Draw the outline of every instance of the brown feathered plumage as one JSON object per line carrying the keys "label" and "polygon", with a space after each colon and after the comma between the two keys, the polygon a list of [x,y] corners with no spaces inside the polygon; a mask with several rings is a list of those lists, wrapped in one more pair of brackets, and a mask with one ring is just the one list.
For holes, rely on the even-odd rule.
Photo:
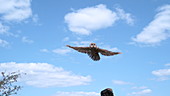
{"label": "brown feathered plumage", "polygon": [[100,58],[99,53],[103,54],[101,55],[110,56],[120,54],[122,53],[120,52],[114,52],[103,49],[97,47],[95,43],[91,43],[89,47],[73,47],[69,45],[65,45],[68,47],[78,51],[78,52],[85,53],[89,55],[89,58],[90,56],[92,60],[96,61],[100,60]]}

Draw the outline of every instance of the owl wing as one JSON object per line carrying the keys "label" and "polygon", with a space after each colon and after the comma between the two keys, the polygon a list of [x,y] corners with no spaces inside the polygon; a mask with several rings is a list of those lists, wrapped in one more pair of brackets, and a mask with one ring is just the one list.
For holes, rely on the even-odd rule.
{"label": "owl wing", "polygon": [[78,52],[85,53],[89,53],[90,52],[90,48],[88,47],[73,47],[69,45],[65,45],[68,47],[78,51]]}
{"label": "owl wing", "polygon": [[120,52],[114,52],[103,49],[98,48],[98,52],[102,54],[102,55],[109,56],[120,54],[123,54]]}

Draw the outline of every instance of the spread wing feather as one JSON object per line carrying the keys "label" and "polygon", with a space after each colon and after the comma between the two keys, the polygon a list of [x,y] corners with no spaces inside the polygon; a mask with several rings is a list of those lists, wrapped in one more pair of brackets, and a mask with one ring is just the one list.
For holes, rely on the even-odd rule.
{"label": "spread wing feather", "polygon": [[68,47],[78,51],[78,52],[85,53],[89,53],[90,52],[90,48],[88,47],[73,47],[69,45],[65,45]]}
{"label": "spread wing feather", "polygon": [[109,56],[120,54],[122,53],[120,52],[114,52],[103,49],[98,48],[98,53],[99,51],[102,55]]}

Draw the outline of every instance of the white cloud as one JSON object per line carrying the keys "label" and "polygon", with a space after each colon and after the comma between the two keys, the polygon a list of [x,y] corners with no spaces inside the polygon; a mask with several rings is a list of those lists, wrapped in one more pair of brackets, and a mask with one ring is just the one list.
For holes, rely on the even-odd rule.
{"label": "white cloud", "polygon": [[113,84],[120,85],[130,85],[134,83],[132,83],[119,80],[113,80]]}
{"label": "white cloud", "polygon": [[16,71],[20,70],[20,72],[27,73],[22,79],[21,77],[21,81],[25,82],[28,85],[39,87],[49,87],[53,86],[58,87],[75,86],[82,85],[87,85],[90,81],[91,83],[91,77],[89,76],[84,76],[76,75],[69,71],[64,70],[63,68],[57,67],[53,65],[46,63],[22,63],[10,62],[8,63],[0,63],[0,71],[2,71],[6,70],[7,72]]}
{"label": "white cloud", "polygon": [[154,45],[158,44],[162,41],[168,39],[170,36],[170,5],[166,5],[161,7],[158,9],[158,12],[155,17],[154,20],[149,23],[149,25],[142,29],[144,30],[140,33],[134,38],[132,38],[133,41],[137,43],[145,44],[150,45]]}
{"label": "white cloud", "polygon": [[28,39],[28,37],[22,37],[22,42],[27,43],[33,43],[35,41]]}
{"label": "white cloud", "polygon": [[91,41],[72,41],[71,43],[75,45],[73,46],[79,46],[86,47],[90,45],[90,43],[94,43]]}
{"label": "white cloud", "polygon": [[0,34],[8,34],[9,27],[8,26],[2,25],[1,21],[0,24]]}
{"label": "white cloud", "polygon": [[165,76],[160,76],[162,77],[159,77],[151,79],[151,80],[162,81],[169,80],[170,78]]}
{"label": "white cloud", "polygon": [[53,96],[99,96],[101,94],[94,92],[57,92],[56,95]]}
{"label": "white cloud", "polygon": [[130,13],[126,13],[123,9],[117,8],[116,7],[117,14],[119,18],[126,21],[127,23],[128,24],[133,25],[134,21],[134,19],[132,19],[132,15]]}
{"label": "white cloud", "polygon": [[3,25],[0,21],[0,35],[5,35],[10,36],[17,37],[19,36],[10,32],[9,31],[10,27],[5,25]]}
{"label": "white cloud", "polygon": [[56,54],[63,55],[67,54],[67,53],[71,52],[71,49],[67,48],[59,48],[51,50],[46,49],[42,49],[39,51],[47,53],[50,52],[51,53],[52,52]]}
{"label": "white cloud", "polygon": [[115,22],[116,21],[120,19],[127,20],[128,23],[132,23],[131,15],[129,13],[125,13],[122,9],[118,9],[118,12],[114,12],[106,7],[106,5],[102,4],[92,7],[89,7],[77,10],[77,11],[72,12],[65,15],[65,22],[68,24],[69,30],[78,34],[87,35],[91,34],[92,31],[108,27],[113,25]]}
{"label": "white cloud", "polygon": [[66,37],[62,40],[65,41],[69,41],[70,38],[68,37]]}
{"label": "white cloud", "polygon": [[68,53],[72,51],[70,49],[66,49],[60,48],[62,49],[55,49],[51,51],[54,53],[63,55]]}
{"label": "white cloud", "polygon": [[[0,26],[0,34],[5,35],[17,37],[19,36],[10,32],[8,32],[10,28],[10,26],[6,26],[6,24],[8,24],[12,22],[20,22],[25,20],[29,18],[29,17],[33,17],[33,21],[37,20],[35,19],[36,15],[34,17],[32,14],[31,5],[31,1],[33,0],[0,0],[0,21],[1,19]],[[22,38],[23,42],[29,43],[33,43],[33,41],[31,40],[29,40],[25,37]],[[2,42],[4,47],[4,45],[6,46],[8,42],[2,41],[1,39],[1,44]],[[2,47],[2,44],[1,45]]]}
{"label": "white cloud", "polygon": [[170,63],[166,64],[164,65],[166,66],[170,66]]}
{"label": "white cloud", "polygon": [[9,42],[8,42],[4,40],[0,39],[0,47],[5,47],[9,46]]}
{"label": "white cloud", "polygon": [[100,48],[109,50],[110,51],[116,52],[120,52],[121,50],[115,47],[111,47],[110,45],[103,45],[103,43],[100,47]]}
{"label": "white cloud", "polygon": [[158,77],[154,79],[152,80],[162,81],[169,80],[170,78],[167,76],[170,76],[170,69],[162,69],[158,70],[152,71],[152,74]]}
{"label": "white cloud", "polygon": [[136,87],[132,87],[132,89],[146,89],[147,87],[146,86],[142,86],[138,87],[134,86]]}
{"label": "white cloud", "polygon": [[116,52],[120,51],[118,48],[114,47],[115,48],[106,48],[110,51]]}
{"label": "white cloud", "polygon": [[36,14],[32,16],[32,18],[33,22],[37,23],[39,19],[38,15]]}
{"label": "white cloud", "polygon": [[30,7],[31,0],[0,0],[0,12],[1,16],[0,18],[6,21],[18,21],[16,22],[24,20],[30,17],[31,15],[32,17],[32,11]]}
{"label": "white cloud", "polygon": [[161,70],[152,71],[152,74],[158,76],[169,76],[170,74],[170,69],[159,69]]}
{"label": "white cloud", "polygon": [[128,95],[132,95],[131,96],[133,95],[138,96],[145,96],[151,93],[153,91],[150,89],[144,89],[144,90],[136,92],[129,93]]}
{"label": "white cloud", "polygon": [[39,51],[47,53],[50,51],[47,49],[42,49]]}

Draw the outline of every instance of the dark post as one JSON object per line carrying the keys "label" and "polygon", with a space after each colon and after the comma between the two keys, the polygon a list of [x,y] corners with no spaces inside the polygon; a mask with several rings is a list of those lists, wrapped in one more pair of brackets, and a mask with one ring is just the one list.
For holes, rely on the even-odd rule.
{"label": "dark post", "polygon": [[101,91],[101,96],[114,96],[113,92],[111,88],[108,88]]}

